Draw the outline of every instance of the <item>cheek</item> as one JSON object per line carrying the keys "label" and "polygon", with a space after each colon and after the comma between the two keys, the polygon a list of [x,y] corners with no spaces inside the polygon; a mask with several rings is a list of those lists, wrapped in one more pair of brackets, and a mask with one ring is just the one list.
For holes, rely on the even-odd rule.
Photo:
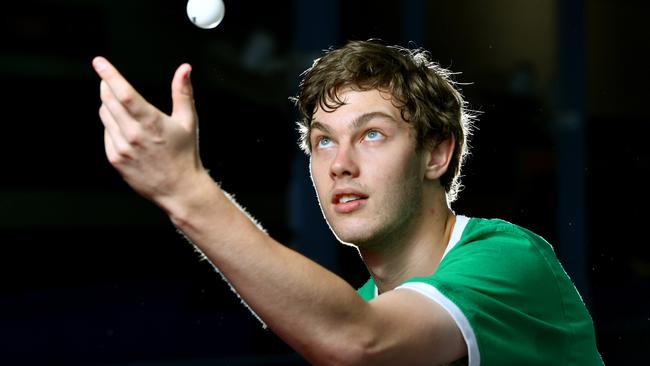
{"label": "cheek", "polygon": [[324,168],[324,164],[316,162],[310,160],[309,168],[311,181],[317,192],[315,193],[322,193],[325,184],[327,179],[329,179],[329,175],[328,171]]}
{"label": "cheek", "polygon": [[[423,173],[418,159],[411,155],[406,154],[402,155],[396,154],[392,158],[383,159],[383,162],[375,166],[373,170],[374,180],[381,182],[392,183],[391,185],[402,186],[406,181],[411,182],[419,179],[419,178]],[[402,156],[402,159],[395,159],[396,156]]]}
{"label": "cheek", "polygon": [[407,211],[415,208],[417,202],[419,202],[419,198],[423,191],[423,184],[422,173],[419,165],[417,159],[406,159],[396,166],[394,170],[395,174],[390,176],[390,186],[388,193],[392,198],[393,204]]}
{"label": "cheek", "polygon": [[419,165],[417,159],[409,159],[402,161],[400,165],[396,166],[395,175],[389,178],[391,183],[390,194],[393,198],[394,204],[398,205],[398,206],[406,204],[409,206],[414,205],[419,199],[418,197],[422,194],[423,184],[422,173]]}

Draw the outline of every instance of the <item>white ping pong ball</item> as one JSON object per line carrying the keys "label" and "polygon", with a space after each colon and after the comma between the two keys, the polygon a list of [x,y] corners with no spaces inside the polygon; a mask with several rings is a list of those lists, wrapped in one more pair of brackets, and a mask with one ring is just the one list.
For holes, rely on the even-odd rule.
{"label": "white ping pong ball", "polygon": [[225,6],[222,0],[189,0],[186,8],[189,19],[197,26],[204,29],[210,29],[216,27],[223,19],[225,11]]}

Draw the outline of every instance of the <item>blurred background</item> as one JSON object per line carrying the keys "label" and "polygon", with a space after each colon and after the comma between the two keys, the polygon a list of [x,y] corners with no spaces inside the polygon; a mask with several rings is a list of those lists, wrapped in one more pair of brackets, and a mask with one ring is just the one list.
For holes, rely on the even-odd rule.
{"label": "blurred background", "polygon": [[499,217],[534,230],[551,242],[594,317],[599,349],[607,365],[632,364],[650,358],[650,248],[642,226],[647,223],[649,154],[646,144],[650,127],[647,107],[649,92],[647,2],[602,0],[375,1],[225,1],[225,18],[217,28],[203,31],[187,20],[186,1],[122,0],[28,0],[5,4],[0,15],[0,120],[0,365],[304,365],[304,361],[254,318],[209,263],[201,257],[155,206],[133,192],[104,158],[102,125],[98,117],[99,81],[89,64],[95,55],[107,56],[145,97],[164,111],[170,111],[170,81],[177,65],[190,61],[200,121],[202,158],[213,176],[277,239],[342,276],[357,288],[369,276],[354,249],[337,244],[321,218],[308,176],[306,157],[297,149],[296,112],[288,97],[295,93],[300,74],[323,50],[351,39],[381,38],[390,43],[429,49],[434,60],[453,71],[471,108],[480,113],[463,179],[465,187],[453,209],[468,216]]}

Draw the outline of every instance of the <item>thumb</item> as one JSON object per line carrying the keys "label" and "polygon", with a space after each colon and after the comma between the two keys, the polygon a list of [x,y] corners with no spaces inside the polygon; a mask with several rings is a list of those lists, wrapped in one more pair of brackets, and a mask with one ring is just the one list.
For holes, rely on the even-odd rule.
{"label": "thumb", "polygon": [[179,120],[188,128],[192,128],[196,123],[197,119],[197,115],[194,102],[193,90],[190,78],[191,68],[189,64],[185,63],[178,67],[172,81],[172,100],[173,106],[172,113],[172,117]]}

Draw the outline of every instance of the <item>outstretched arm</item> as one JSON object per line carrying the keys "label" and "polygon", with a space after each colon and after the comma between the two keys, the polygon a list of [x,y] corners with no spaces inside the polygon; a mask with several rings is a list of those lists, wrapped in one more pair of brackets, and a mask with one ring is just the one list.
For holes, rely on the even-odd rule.
{"label": "outstretched arm", "polygon": [[93,66],[101,78],[100,89],[102,104],[99,113],[105,128],[106,155],[111,163],[137,192],[156,203],[168,214],[172,221],[215,265],[240,295],[273,331],[314,364],[432,364],[451,361],[465,354],[464,342],[457,327],[451,318],[441,307],[419,294],[409,290],[390,291],[371,302],[364,302],[352,287],[339,277],[298,253],[277,242],[260,229],[217,185],[202,166],[198,152],[197,119],[189,76],[191,66],[185,63],[177,69],[172,82],[173,113],[166,115],[147,102],[105,58],[98,57],[93,60]]}

